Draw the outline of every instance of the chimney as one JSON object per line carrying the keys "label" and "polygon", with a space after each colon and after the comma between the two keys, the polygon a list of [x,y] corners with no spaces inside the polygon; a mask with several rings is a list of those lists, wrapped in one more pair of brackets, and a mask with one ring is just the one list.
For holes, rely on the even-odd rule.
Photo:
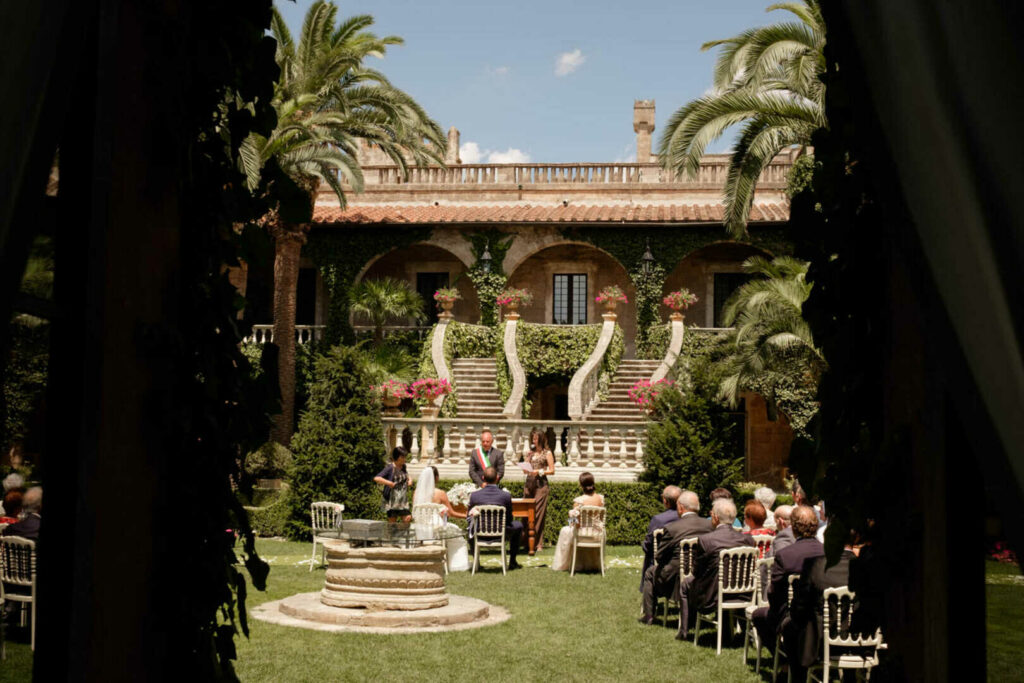
{"label": "chimney", "polygon": [[447,141],[447,148],[445,156],[445,165],[454,165],[463,163],[459,157],[459,148],[460,132],[453,126],[448,130]]}
{"label": "chimney", "polygon": [[651,163],[651,136],[655,127],[655,100],[634,100],[634,130],[636,134],[636,162],[641,163]]}

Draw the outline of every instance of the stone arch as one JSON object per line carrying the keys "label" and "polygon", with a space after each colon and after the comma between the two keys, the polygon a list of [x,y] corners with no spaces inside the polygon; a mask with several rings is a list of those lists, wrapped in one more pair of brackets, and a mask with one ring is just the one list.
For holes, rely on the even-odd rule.
{"label": "stone arch", "polygon": [[[684,287],[698,295],[699,301],[686,312],[687,323],[702,327],[713,327],[715,307],[715,274],[735,274],[742,273],[742,262],[750,256],[757,255],[772,258],[771,254],[763,249],[749,244],[731,241],[719,241],[704,246],[691,252],[678,263],[668,274],[663,285],[663,295]],[[665,320],[671,311],[662,305],[659,310]]]}
{"label": "stone arch", "polygon": [[[466,322],[476,322],[479,316],[479,303],[475,289],[469,278],[464,275],[473,261],[465,259],[465,254],[461,255],[431,240],[393,249],[370,260],[362,269],[353,282],[357,283],[368,278],[392,277],[407,282],[416,289],[418,273],[447,273],[449,285],[457,288],[462,296],[453,308],[454,319]],[[427,300],[428,307],[433,307],[432,301]],[[430,293],[424,292],[425,297]]]}
{"label": "stone arch", "polygon": [[557,230],[553,230],[549,227],[523,226],[518,229],[514,240],[505,256],[502,266],[505,273],[511,274],[525,261],[540,251],[551,247],[563,245],[584,245],[600,251],[618,263],[617,259],[610,253],[586,241],[568,239]]}
{"label": "stone arch", "polygon": [[513,287],[525,287],[534,294],[534,304],[520,311],[525,322],[549,324],[554,322],[553,291],[554,274],[567,273],[587,274],[587,323],[601,323],[602,307],[593,300],[597,293],[603,287],[614,284],[621,286],[627,294],[629,303],[620,306],[618,322],[625,334],[627,358],[635,355],[636,314],[635,307],[635,291],[627,270],[621,263],[607,252],[585,242],[569,240],[559,236],[553,243],[535,248],[532,252],[514,261],[517,267],[509,274],[508,286]]}

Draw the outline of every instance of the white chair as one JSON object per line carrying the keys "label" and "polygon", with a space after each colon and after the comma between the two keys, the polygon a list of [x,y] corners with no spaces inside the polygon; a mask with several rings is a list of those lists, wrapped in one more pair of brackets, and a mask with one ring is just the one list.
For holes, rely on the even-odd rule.
{"label": "white chair", "polygon": [[[808,671],[811,681],[828,681],[832,667],[838,669],[842,678],[841,671],[845,669],[864,671],[866,680],[870,678],[871,669],[879,664],[878,651],[883,646],[881,629],[877,629],[872,636],[854,635],[850,632],[850,623],[856,597],[855,593],[845,587],[829,588],[824,590],[823,621],[823,633],[824,651],[822,663],[814,666]],[[832,653],[831,648],[841,648],[840,653]],[[819,669],[823,672],[820,679],[815,675]]]}
{"label": "white chair", "polygon": [[506,575],[506,550],[505,546],[506,534],[505,518],[506,507],[498,505],[479,505],[472,508],[473,521],[474,555],[472,572],[474,576],[479,564],[480,547],[500,547],[502,572]]}
{"label": "white chair", "polygon": [[773,546],[774,537],[766,534],[760,534],[752,536],[759,551],[759,558],[765,558],[770,557],[774,554],[772,550]]}
{"label": "white chair", "polygon": [[[783,647],[783,639],[781,631],[776,634],[775,650],[773,660],[772,681],[777,680],[779,663],[779,657],[786,657]],[[789,574],[787,580],[788,584],[787,591],[787,602],[791,607],[794,594],[794,584],[800,580],[800,573]],[[789,679],[792,679],[790,674]]]}
{"label": "white chair", "polygon": [[746,625],[745,629],[743,658],[746,664],[748,657],[748,646],[752,645],[756,653],[755,673],[760,674],[761,662],[761,644],[758,632],[753,626],[752,619],[755,610],[768,605],[768,590],[770,583],[770,575],[771,567],[774,562],[774,557],[763,557],[757,560],[755,571],[755,582],[757,587],[754,596],[754,603],[746,608],[745,613]]}
{"label": "white chair", "polygon": [[605,517],[606,509],[601,506],[592,506],[584,505],[579,508],[579,522],[573,529],[572,544],[572,558],[570,570],[570,576],[574,576],[578,548],[598,548],[600,553],[600,564],[602,576],[605,576],[604,561],[604,550],[606,534],[605,527]]}
{"label": "white chair", "polygon": [[337,537],[321,536],[319,532],[336,530],[341,527],[342,515],[345,508],[343,504],[323,501],[311,503],[311,523],[313,539],[313,545],[309,572],[316,564],[316,551],[318,542],[322,550],[321,564],[325,563],[326,548],[323,544],[324,540],[336,540]]}
{"label": "white chair", "polygon": [[[652,563],[655,568],[655,576],[657,575],[659,547],[665,532],[665,528],[659,528],[654,531],[652,535]],[[672,596],[666,596],[663,608],[663,622],[667,622],[668,609],[670,605],[674,600]],[[658,610],[659,597],[655,595],[654,613],[656,614]]]}
{"label": "white chair", "polygon": [[[447,509],[445,505],[437,503],[425,503],[417,505],[412,507],[412,516],[417,528],[417,533],[421,538],[430,536],[420,535],[423,530],[429,531],[443,528],[447,525],[441,513]],[[431,540],[427,544],[436,545],[441,545],[445,550],[443,561],[445,574],[448,574],[447,544],[442,540]]]}
{"label": "white chair", "polygon": [[[705,621],[717,625],[717,654],[721,654],[723,615],[726,611],[744,610],[753,603],[755,587],[755,570],[758,553],[757,547],[740,547],[722,550],[719,555],[717,602],[717,618],[713,619],[707,614],[697,611],[694,641],[696,646],[700,631],[701,623]],[[735,596],[735,599],[727,600],[731,596]]]}
{"label": "white chair", "polygon": [[[23,610],[27,602],[30,607],[31,613],[31,648],[34,652],[36,617],[36,557],[35,542],[29,539],[12,536],[0,537],[0,604],[11,602],[19,602]],[[5,658],[5,647],[0,644],[0,657]],[[22,612],[22,623],[24,623],[24,610]],[[22,590],[11,590],[18,588]]]}

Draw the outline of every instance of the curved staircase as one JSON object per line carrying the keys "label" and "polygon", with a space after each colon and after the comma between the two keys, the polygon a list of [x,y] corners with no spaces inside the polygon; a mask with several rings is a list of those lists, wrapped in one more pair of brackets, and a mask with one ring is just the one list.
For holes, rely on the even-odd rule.
{"label": "curved staircase", "polygon": [[463,418],[492,420],[504,420],[503,410],[496,382],[496,361],[492,358],[458,358],[453,361],[452,366],[453,383],[458,394],[458,417]]}

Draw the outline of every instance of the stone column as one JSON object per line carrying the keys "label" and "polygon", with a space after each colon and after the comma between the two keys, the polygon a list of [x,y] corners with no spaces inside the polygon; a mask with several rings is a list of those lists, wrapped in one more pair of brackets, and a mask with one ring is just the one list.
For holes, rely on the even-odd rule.
{"label": "stone column", "polygon": [[459,149],[460,133],[454,126],[449,129],[447,136],[447,147],[445,157],[445,165],[451,165],[462,164],[459,154]]}
{"label": "stone column", "polygon": [[655,127],[655,100],[634,100],[634,130],[637,135],[636,140],[636,161],[643,164],[650,163],[651,151],[651,137]]}

